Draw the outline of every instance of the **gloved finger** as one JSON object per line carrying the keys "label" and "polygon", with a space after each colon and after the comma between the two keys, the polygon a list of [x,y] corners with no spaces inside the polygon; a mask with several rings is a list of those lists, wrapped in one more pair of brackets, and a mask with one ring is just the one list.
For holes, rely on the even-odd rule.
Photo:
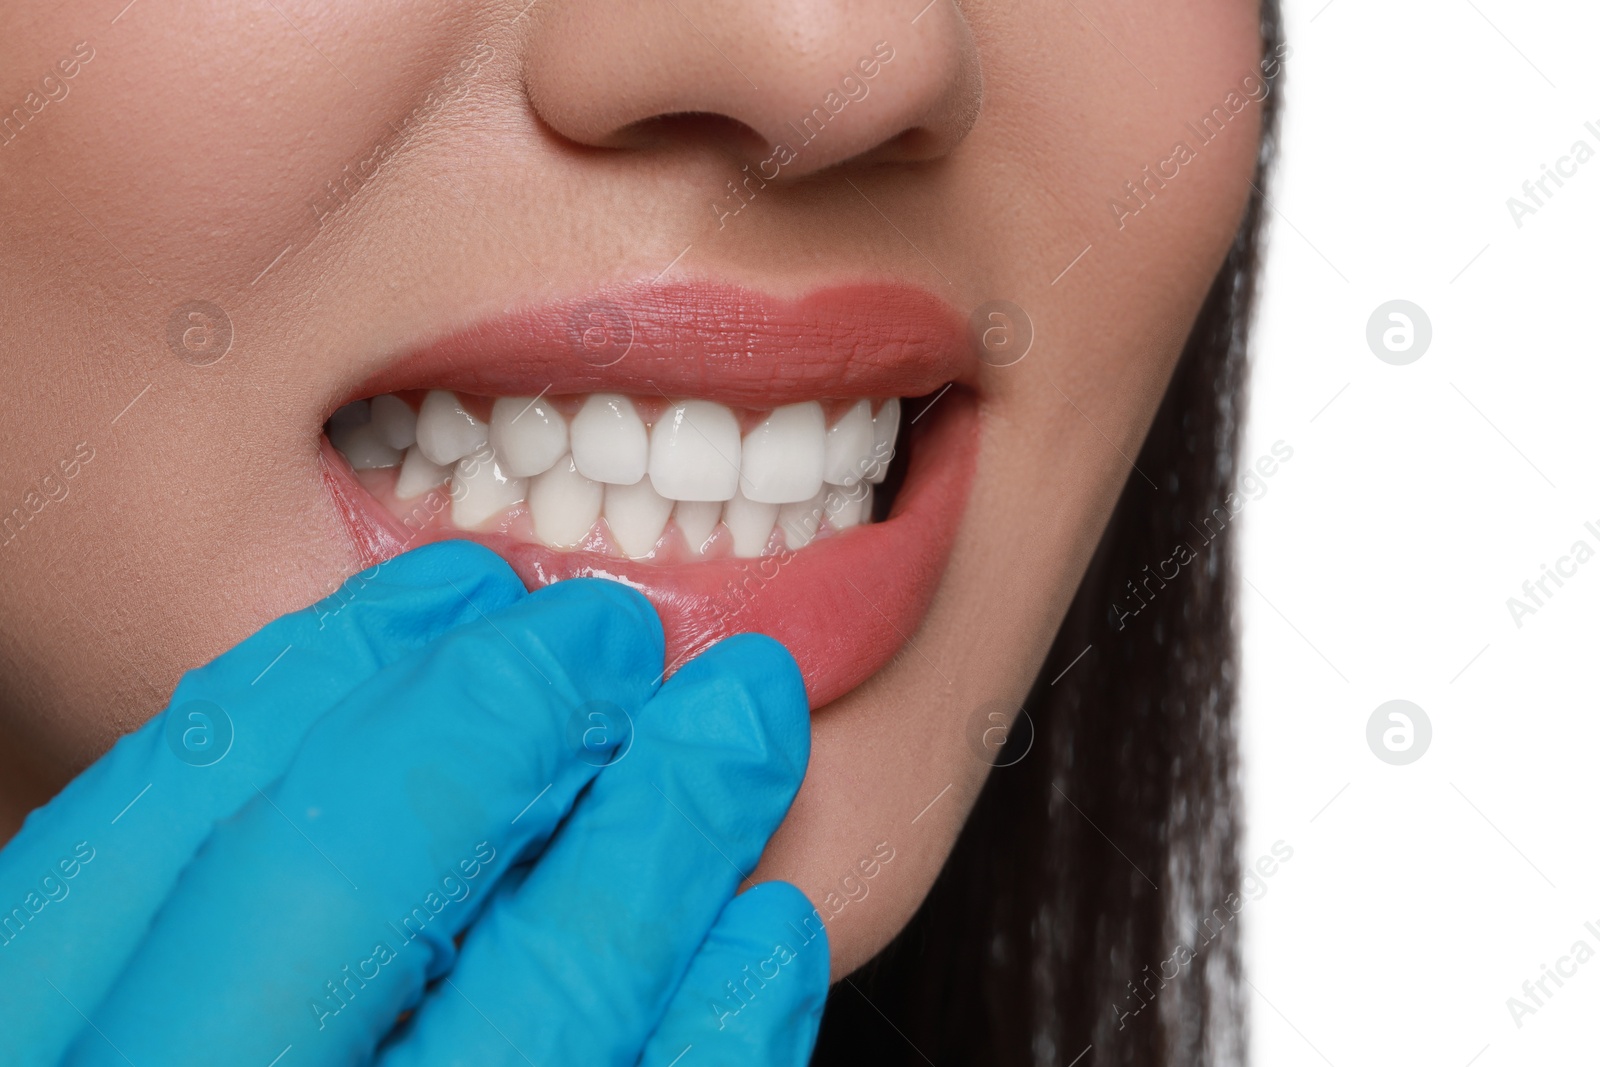
{"label": "gloved finger", "polygon": [[756,886],[729,902],[696,955],[638,1063],[642,1067],[757,1067],[803,1067],[810,1061],[829,987],[830,965],[828,937],[821,916],[801,891],[787,882],[768,882]]}
{"label": "gloved finger", "polygon": [[470,934],[451,979],[432,990],[415,1016],[378,1058],[383,1067],[516,1064],[633,1064],[717,914],[755,864],[798,790],[810,751],[809,712],[798,667],[780,644],[761,635],[727,638],[682,668],[641,713],[629,753],[599,776],[520,887],[498,893]]}
{"label": "gloved finger", "polygon": [[210,663],[184,674],[166,711],[127,736],[29,819],[0,855],[0,985],[5,991],[7,1019],[0,1031],[0,1063],[55,1063],[65,1045],[123,966],[180,873],[218,820],[229,815],[280,775],[307,730],[326,710],[384,666],[412,655],[447,631],[526,596],[522,583],[505,563],[487,550],[466,542],[447,542],[411,551],[351,578],[337,593],[309,608],[279,618]]}
{"label": "gloved finger", "polygon": [[217,830],[179,881],[144,942],[74,1048],[70,1063],[267,1064],[292,1045],[297,1065],[366,1063],[379,1040],[454,960],[454,941],[510,864],[542,843],[605,758],[580,759],[579,739],[592,707],[633,716],[655,691],[665,650],[660,622],[645,598],[614,582],[581,578],[551,586],[440,638],[413,662],[392,665],[315,725],[281,779]]}

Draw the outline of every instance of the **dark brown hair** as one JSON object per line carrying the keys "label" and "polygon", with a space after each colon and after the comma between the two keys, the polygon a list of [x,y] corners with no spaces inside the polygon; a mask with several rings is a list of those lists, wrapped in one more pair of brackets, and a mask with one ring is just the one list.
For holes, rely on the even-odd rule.
{"label": "dark brown hair", "polygon": [[[1241,420],[1247,330],[1253,305],[1265,185],[1274,142],[1281,76],[1262,102],[1263,137],[1254,188],[1243,222],[1185,347],[1137,465],[1157,486],[1131,476],[1025,707],[1036,734],[1028,756],[993,771],[947,864],[917,915],[887,950],[831,993],[814,1064],[1057,1065],[1087,1067],[1232,1064],[1245,1059],[1237,921],[1196,926],[1240,889],[1235,717],[1238,663],[1232,619],[1234,596],[1232,526],[1209,543],[1133,617],[1122,616],[1133,602],[1126,583],[1197,538],[1190,524],[1211,515],[1234,488]],[[1277,3],[1267,0],[1262,9],[1263,55],[1273,55],[1282,39]],[[1179,944],[1194,950],[1193,959],[1173,955]],[[1066,678],[1051,684],[1088,647]]]}

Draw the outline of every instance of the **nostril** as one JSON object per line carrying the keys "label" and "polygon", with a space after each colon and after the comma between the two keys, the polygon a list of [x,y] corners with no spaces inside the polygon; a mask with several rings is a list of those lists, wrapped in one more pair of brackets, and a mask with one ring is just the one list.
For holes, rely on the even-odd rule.
{"label": "nostril", "polygon": [[953,149],[973,126],[981,100],[981,65],[974,37],[958,4],[928,5],[912,30],[885,4],[715,3],[709,0],[638,4],[637,0],[539,0],[539,30],[529,35],[523,63],[524,89],[534,112],[551,131],[577,145],[680,155],[690,145],[707,154],[755,164],[782,151],[785,180],[804,178],[849,161],[928,162]]}
{"label": "nostril", "polygon": [[687,111],[653,116],[622,127],[610,139],[612,148],[653,149],[672,144],[688,144],[734,152],[741,156],[770,149],[760,134],[747,124],[722,114],[713,112]]}
{"label": "nostril", "polygon": [[935,131],[923,126],[918,126],[906,130],[885,141],[859,158],[859,163],[870,164],[919,162],[935,159],[945,154],[947,150],[946,138]]}

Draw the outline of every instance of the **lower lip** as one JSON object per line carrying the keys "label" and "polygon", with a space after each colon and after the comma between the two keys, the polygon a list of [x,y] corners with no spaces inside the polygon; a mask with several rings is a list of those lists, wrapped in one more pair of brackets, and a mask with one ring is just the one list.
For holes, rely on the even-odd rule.
{"label": "lower lip", "polygon": [[949,390],[923,427],[914,427],[909,467],[889,518],[816,541],[802,550],[753,559],[725,559],[662,566],[518,542],[503,535],[427,527],[420,533],[406,528],[357,482],[342,458],[323,440],[325,480],[363,564],[368,566],[430,541],[459,537],[479,542],[506,559],[530,589],[581,576],[611,578],[640,591],[654,604],[664,623],[668,673],[715,642],[734,633],[759,632],[786,645],[802,670],[811,706],[818,709],[860,685],[893,657],[920,625],[944,570],[971,484],[978,430],[975,400],[962,390]]}

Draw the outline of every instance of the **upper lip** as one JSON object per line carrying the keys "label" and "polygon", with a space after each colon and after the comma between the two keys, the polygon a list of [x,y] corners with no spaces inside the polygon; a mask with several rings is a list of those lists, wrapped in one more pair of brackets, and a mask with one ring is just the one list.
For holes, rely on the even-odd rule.
{"label": "upper lip", "polygon": [[490,317],[405,353],[364,382],[355,396],[422,388],[445,388],[478,395],[568,394],[604,390],[647,395],[692,396],[756,408],[822,398],[917,396],[953,381],[970,383],[975,373],[974,352],[962,320],[948,304],[922,289],[898,283],[867,282],[816,289],[798,298],[778,298],[733,285],[697,283],[616,287],[582,298],[547,303]]}

